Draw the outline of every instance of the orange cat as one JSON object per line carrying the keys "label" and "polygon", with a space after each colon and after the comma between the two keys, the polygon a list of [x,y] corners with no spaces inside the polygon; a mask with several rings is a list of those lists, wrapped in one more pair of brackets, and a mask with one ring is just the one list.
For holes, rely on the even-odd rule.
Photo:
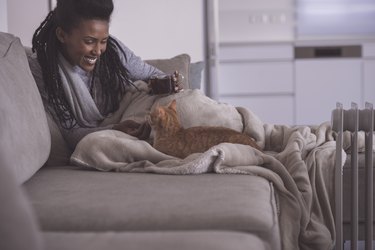
{"label": "orange cat", "polygon": [[199,126],[184,129],[180,124],[176,108],[176,100],[174,100],[166,106],[157,107],[149,114],[149,122],[155,133],[153,146],[156,149],[166,154],[182,158],[184,158],[192,153],[203,152],[207,150],[213,146],[223,142],[234,143],[248,145],[260,150],[259,146],[256,143],[251,137],[247,135],[228,128],[223,127]]}

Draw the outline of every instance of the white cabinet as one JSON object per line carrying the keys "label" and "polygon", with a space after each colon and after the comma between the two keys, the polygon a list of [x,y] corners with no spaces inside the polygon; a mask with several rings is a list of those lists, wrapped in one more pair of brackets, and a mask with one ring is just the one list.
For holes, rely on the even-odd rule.
{"label": "white cabinet", "polygon": [[363,64],[364,70],[364,80],[363,78],[364,84],[364,101],[373,103],[375,106],[375,58],[371,60],[364,60],[364,66]]}
{"label": "white cabinet", "polygon": [[356,46],[351,43],[335,46],[329,44],[321,45],[307,45],[311,49],[300,51],[301,45],[293,43],[267,43],[262,45],[257,43],[241,44],[225,44],[220,47],[220,58],[218,87],[219,101],[248,108],[258,115],[261,120],[266,123],[293,125],[305,125],[320,124],[331,119],[331,112],[339,101],[348,107],[352,101],[363,107],[365,101],[375,103],[375,42],[370,42],[362,44],[357,41]]}
{"label": "white cabinet", "polygon": [[325,121],[330,121],[331,117],[331,112],[335,107],[337,102],[341,102],[348,107],[352,101],[361,104],[361,95],[362,59],[303,59],[295,61],[296,99],[296,124],[301,125],[319,124]]}
{"label": "white cabinet", "polygon": [[[250,109],[265,123],[284,124],[295,124],[293,70],[293,47],[291,43],[294,37],[294,19],[293,0],[218,0],[218,7],[218,37],[220,45],[219,50],[219,77],[217,86],[219,101],[225,102],[235,106],[240,106]],[[264,43],[264,41],[279,41],[279,43]]]}
{"label": "white cabinet", "polygon": [[242,45],[222,46],[220,49],[220,60],[218,88],[219,97],[219,101],[231,104],[232,105],[245,107],[253,111],[264,123],[283,124],[294,124],[294,88],[293,77],[294,73],[293,66],[293,46],[290,44],[256,45]]}
{"label": "white cabinet", "polygon": [[253,96],[249,97],[241,96],[229,96],[221,97],[220,100],[221,102],[228,103],[237,107],[242,107],[246,108],[250,110],[261,119],[264,123],[277,124],[290,125],[294,124],[294,100],[293,96],[285,95],[276,95],[274,96],[270,95],[266,96]]}
{"label": "white cabinet", "polygon": [[363,80],[364,84],[364,101],[373,103],[375,106],[375,43],[367,43],[363,45],[363,53],[364,59],[363,68],[364,76]]}
{"label": "white cabinet", "polygon": [[247,95],[292,94],[293,92],[293,62],[273,62],[266,62],[226,63],[227,64],[222,63],[220,69],[219,95],[234,95],[238,94],[243,95]]}
{"label": "white cabinet", "polygon": [[218,3],[219,9],[218,22],[220,30],[219,35],[220,42],[236,42],[275,41],[291,41],[294,37],[294,7],[293,9],[294,0],[226,0],[219,0]]}
{"label": "white cabinet", "polygon": [[[341,102],[347,106],[356,101],[362,107],[366,100],[375,104],[375,53],[374,26],[369,20],[374,16],[375,10],[365,1],[350,0],[343,3],[320,3],[321,1],[302,0],[297,2],[289,0],[219,0],[218,16],[219,32],[218,36],[219,50],[219,77],[217,86],[220,100],[238,106],[247,107],[253,111],[266,123],[297,125],[318,124],[331,120],[331,112],[336,106],[336,102]],[[303,57],[299,57],[298,47],[311,47],[311,51],[303,51]],[[333,9],[337,10],[331,15],[325,15]],[[357,8],[364,8],[358,14]],[[339,22],[332,15],[343,20]]]}

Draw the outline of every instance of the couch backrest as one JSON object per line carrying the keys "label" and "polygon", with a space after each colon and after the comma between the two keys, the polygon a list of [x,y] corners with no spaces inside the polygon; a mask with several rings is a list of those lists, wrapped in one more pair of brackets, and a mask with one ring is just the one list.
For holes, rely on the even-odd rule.
{"label": "couch backrest", "polygon": [[4,160],[8,164],[2,164],[0,167],[12,169],[17,179],[17,183],[21,184],[32,176],[46,161],[50,151],[51,143],[50,134],[44,109],[41,98],[33,77],[30,71],[24,48],[18,38],[10,34],[0,32],[0,158]]}

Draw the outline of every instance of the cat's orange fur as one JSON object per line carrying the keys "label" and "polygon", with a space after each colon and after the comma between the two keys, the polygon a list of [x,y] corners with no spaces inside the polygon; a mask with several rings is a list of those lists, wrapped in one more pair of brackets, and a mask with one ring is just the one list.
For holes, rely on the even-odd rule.
{"label": "cat's orange fur", "polygon": [[182,158],[184,158],[192,153],[203,152],[207,150],[213,146],[223,142],[234,143],[248,145],[260,150],[259,146],[256,143],[250,136],[225,127],[199,126],[184,129],[180,124],[176,108],[176,100],[174,100],[166,106],[161,106],[157,107],[150,113],[149,122],[155,133],[153,145],[156,149],[166,154]]}

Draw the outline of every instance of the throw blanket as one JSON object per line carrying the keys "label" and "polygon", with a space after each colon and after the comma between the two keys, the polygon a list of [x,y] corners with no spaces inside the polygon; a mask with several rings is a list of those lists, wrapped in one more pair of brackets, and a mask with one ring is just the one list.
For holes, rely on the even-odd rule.
{"label": "throw blanket", "polygon": [[[215,125],[226,126],[250,134],[265,149],[264,153],[249,146],[225,143],[220,144],[203,153],[193,154],[184,159],[178,159],[155,150],[148,142],[142,141],[118,131],[109,130],[101,131],[90,134],[81,140],[71,158],[73,164],[103,171],[157,173],[162,174],[197,174],[211,172],[222,174],[244,174],[261,176],[272,182],[278,191],[280,212],[279,222],[283,249],[287,250],[296,249],[332,249],[335,238],[334,223],[332,211],[335,146],[329,124],[324,123],[316,127],[298,126],[292,127],[281,125],[264,124],[258,117],[249,110],[241,107],[236,108],[226,104],[213,101],[197,90],[186,90],[175,95],[164,97],[149,96],[138,92],[129,93],[121,110],[107,121],[131,119],[139,121],[155,105],[168,103],[173,98],[177,99],[177,107],[184,127],[200,125]],[[139,106],[141,100],[143,105]]]}

